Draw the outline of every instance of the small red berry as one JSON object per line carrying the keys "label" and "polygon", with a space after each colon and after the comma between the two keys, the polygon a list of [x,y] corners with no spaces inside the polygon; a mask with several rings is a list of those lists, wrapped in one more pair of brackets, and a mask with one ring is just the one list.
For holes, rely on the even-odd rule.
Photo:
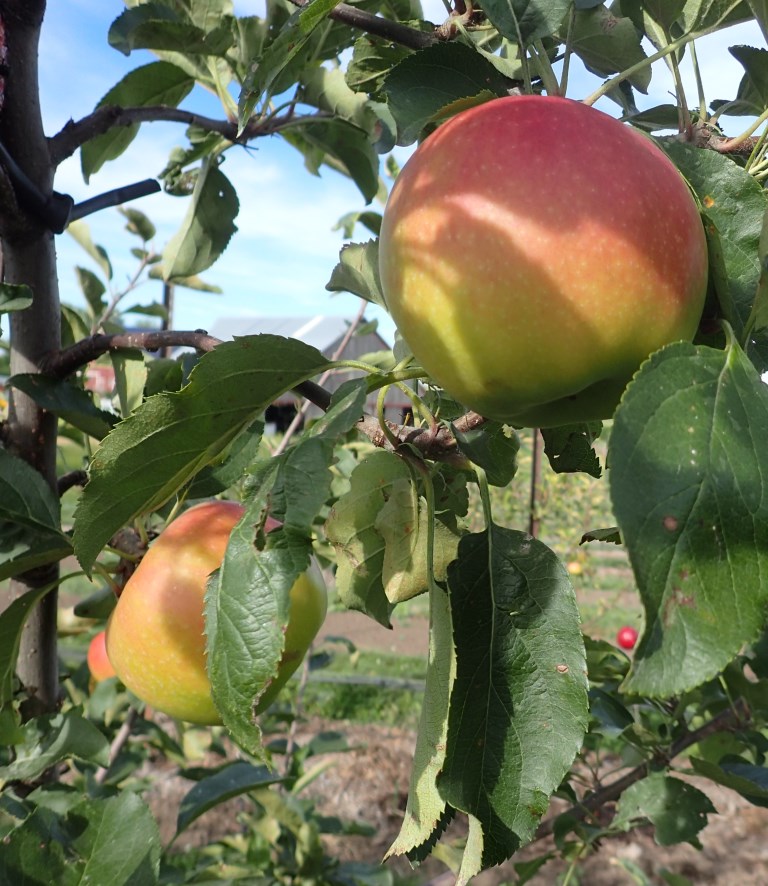
{"label": "small red berry", "polygon": [[638,633],[636,629],[630,626],[624,626],[617,632],[617,642],[620,647],[628,650],[634,648],[638,637]]}

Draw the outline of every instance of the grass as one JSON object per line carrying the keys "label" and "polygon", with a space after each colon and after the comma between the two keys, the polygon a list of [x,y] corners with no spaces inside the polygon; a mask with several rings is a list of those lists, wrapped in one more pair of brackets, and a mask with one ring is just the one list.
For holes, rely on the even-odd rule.
{"label": "grass", "polygon": [[[423,658],[358,650],[352,653],[334,650],[330,654],[323,650],[315,657],[324,667],[312,669],[302,695],[302,703],[306,714],[329,720],[376,724],[414,730],[418,724],[424,691],[414,687],[423,681],[426,673],[426,662]],[[298,683],[294,680],[290,686],[290,693],[285,693],[284,704],[295,704],[299,690]]]}

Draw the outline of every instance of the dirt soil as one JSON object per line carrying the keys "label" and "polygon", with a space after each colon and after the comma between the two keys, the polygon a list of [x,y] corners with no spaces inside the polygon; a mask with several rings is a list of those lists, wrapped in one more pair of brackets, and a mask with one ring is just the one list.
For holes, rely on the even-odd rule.
{"label": "dirt soil", "polygon": [[[637,866],[655,883],[665,883],[660,874],[665,870],[686,877],[693,885],[712,884],[719,886],[768,886],[768,809],[755,807],[735,793],[704,780],[692,780],[711,800],[719,815],[711,815],[708,826],[700,833],[702,851],[688,844],[662,848],[654,842],[652,828],[634,831],[624,837],[605,841],[599,851],[581,864],[581,882],[590,886],[634,886],[638,882],[621,863]],[[372,861],[382,857],[398,832],[405,804],[415,737],[412,733],[369,725],[346,724],[344,730],[350,743],[361,747],[352,753],[338,754],[336,763],[315,786],[320,809],[346,817],[367,820],[377,828],[377,838],[347,838],[333,847],[340,857]],[[388,631],[361,614],[350,612],[330,613],[321,637],[332,635],[350,636],[361,649],[379,649],[406,655],[427,654],[427,620],[414,617]],[[449,886],[455,879],[443,864],[433,859],[420,867],[423,882],[438,886]],[[516,877],[512,861],[475,877],[476,886],[515,883]],[[566,869],[566,864],[552,860],[529,882],[534,886],[551,886]],[[528,847],[516,856],[515,862],[537,857],[553,847],[551,841]],[[456,821],[445,834],[443,843],[464,838],[462,822]],[[404,874],[411,869],[396,859],[390,862]]]}
{"label": "dirt soil", "polygon": [[[599,851],[582,862],[580,882],[586,886],[633,886],[639,882],[623,864],[640,868],[654,885],[668,882],[661,877],[664,870],[685,877],[694,886],[768,886],[768,809],[753,806],[735,793],[703,781],[694,782],[708,794],[719,815],[711,815],[708,826],[700,833],[702,851],[687,844],[664,848],[655,844],[652,829],[636,830],[625,836],[604,841]],[[301,743],[323,730],[342,731],[353,751],[328,755],[334,762],[309,789],[321,812],[368,823],[376,829],[375,837],[328,837],[328,850],[341,859],[380,862],[398,832],[406,802],[415,735],[411,731],[368,724],[339,723],[312,719],[304,723],[296,738]],[[351,637],[359,648],[415,655],[427,654],[427,620],[415,617],[389,631],[356,612],[331,613],[320,637],[339,636]],[[157,779],[149,802],[160,819],[165,838],[171,837],[179,801],[190,784],[168,772],[167,778]],[[184,836],[179,846],[204,843],[221,835],[234,820],[241,801],[235,800],[202,816]],[[455,878],[443,862],[431,857],[416,871],[419,882],[433,886],[450,886]],[[512,861],[475,877],[475,886],[490,886],[517,881]],[[567,865],[555,860],[548,862],[530,882],[534,886],[552,886],[565,871]],[[458,818],[448,829],[441,842],[447,846],[459,844],[465,835],[464,823]],[[543,841],[523,850],[513,861],[518,862],[537,857],[552,848],[551,842]],[[414,875],[406,860],[396,858],[385,863],[403,875]]]}

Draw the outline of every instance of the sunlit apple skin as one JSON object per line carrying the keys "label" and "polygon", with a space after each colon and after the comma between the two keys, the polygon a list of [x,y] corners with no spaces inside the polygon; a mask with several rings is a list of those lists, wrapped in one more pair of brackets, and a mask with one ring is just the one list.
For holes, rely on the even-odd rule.
{"label": "sunlit apple skin", "polygon": [[[231,531],[244,513],[242,506],[233,502],[213,501],[194,506],[177,518],[158,536],[125,586],[107,625],[107,648],[110,660],[121,681],[137,696],[155,709],[191,723],[213,725],[222,721],[213,701],[206,666],[206,640],[204,630],[204,597],[208,576],[221,565]],[[276,678],[264,693],[272,699],[301,661],[324,619],[327,603],[325,587],[318,569],[314,567],[298,579],[290,593],[291,615],[286,631],[285,653]],[[268,532],[280,524],[270,518],[265,528]],[[261,702],[261,710],[270,702]]]}
{"label": "sunlit apple skin", "polygon": [[483,415],[521,426],[553,426],[572,422],[610,418],[631,375],[651,352],[672,341],[692,339],[702,312],[707,282],[707,246],[697,205],[678,170],[648,138],[596,109],[560,97],[518,96],[495,100],[458,114],[425,139],[399,173],[385,209],[379,244],[380,275],[386,303],[402,336],[426,371],[454,398]]}
{"label": "sunlit apple skin", "polygon": [[87,654],[87,661],[88,667],[94,682],[100,682],[111,677],[115,676],[116,673],[108,657],[106,647],[106,635],[105,631],[100,631],[91,639]]}

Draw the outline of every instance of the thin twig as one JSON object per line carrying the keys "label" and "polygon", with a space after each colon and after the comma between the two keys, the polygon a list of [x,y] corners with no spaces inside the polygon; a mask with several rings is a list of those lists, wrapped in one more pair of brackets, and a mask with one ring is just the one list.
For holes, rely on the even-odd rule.
{"label": "thin twig", "polygon": [[67,348],[47,355],[40,365],[41,372],[56,378],[64,378],[106,353],[126,348],[132,348],[150,351],[155,351],[168,346],[188,346],[203,351],[212,351],[221,341],[202,330],[190,331],[179,331],[168,330],[111,334],[97,334],[81,340]]}
{"label": "thin twig", "polygon": [[88,473],[84,470],[74,470],[64,474],[57,479],[57,490],[59,497],[63,496],[68,490],[77,486],[81,487],[85,485],[88,479]]}
{"label": "thin twig", "polygon": [[110,747],[109,760],[108,766],[100,768],[94,776],[94,780],[96,784],[101,785],[105,782],[111,766],[115,761],[130,737],[134,725],[138,715],[137,709],[131,706],[125,719],[117,733]]}
{"label": "thin twig", "polygon": [[208,132],[218,133],[230,142],[244,144],[255,138],[273,134],[287,126],[326,117],[322,112],[298,117],[291,113],[269,116],[253,121],[239,135],[237,122],[233,120],[212,118],[182,109],[164,105],[132,107],[123,107],[115,105],[104,105],[77,121],[70,120],[61,130],[48,141],[52,165],[57,166],[90,140],[120,126],[128,126],[149,122],[176,122],[198,127]]}
{"label": "thin twig", "polygon": [[[346,24],[354,28],[414,50],[423,49],[445,38],[440,30],[432,31],[421,31],[406,25],[378,16],[342,2],[336,5],[329,15],[330,19]],[[308,5],[311,0],[289,0],[295,5],[302,8]]]}
{"label": "thin twig", "polygon": [[[155,352],[165,347],[182,346],[192,347],[207,353],[223,342],[202,330],[189,331],[159,330],[155,331],[92,335],[65,349],[48,354],[39,367],[43,374],[62,379],[106,353],[125,348],[133,348]],[[394,438],[401,443],[416,446],[428,459],[465,466],[468,462],[459,449],[452,430],[447,426],[414,429],[411,425],[387,424]],[[332,394],[318,383],[309,380],[298,384],[293,388],[295,392],[324,411],[329,409]],[[355,426],[378,447],[392,449],[392,445],[382,431],[376,418],[366,413]],[[486,420],[477,413],[469,412],[453,423],[457,431],[464,432],[481,426]]]}
{"label": "thin twig", "polygon": [[[568,809],[563,815],[576,820],[581,821],[597,810],[618,799],[627,788],[646,777],[654,765],[663,765],[671,761],[689,747],[716,733],[732,730],[743,726],[749,720],[749,711],[744,700],[738,700],[734,706],[726,709],[698,728],[687,733],[671,745],[667,753],[637,766],[615,781],[589,794],[578,804]],[[557,821],[560,816],[553,816],[542,823],[537,830],[534,840],[539,840],[553,833]]]}

